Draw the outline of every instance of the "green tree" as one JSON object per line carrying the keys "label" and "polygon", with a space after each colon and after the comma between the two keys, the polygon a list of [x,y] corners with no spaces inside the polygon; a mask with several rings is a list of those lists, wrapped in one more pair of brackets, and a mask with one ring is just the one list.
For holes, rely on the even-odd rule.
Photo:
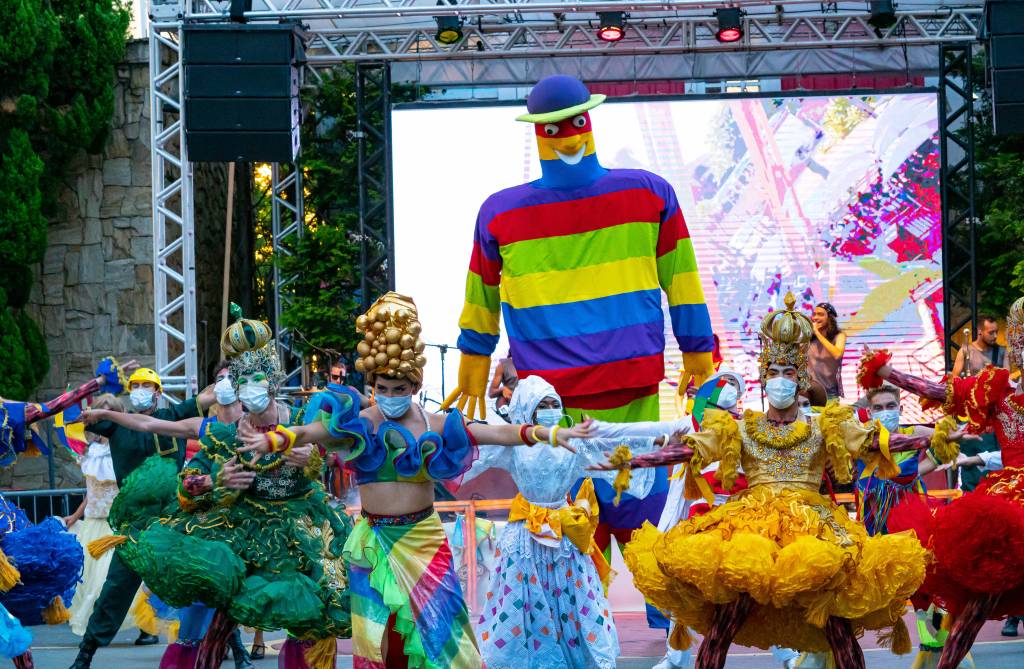
{"label": "green tree", "polygon": [[[1006,314],[1010,305],[1024,293],[1024,136],[995,136],[992,131],[992,102],[989,89],[981,91],[976,105],[975,124],[976,195],[975,203],[978,222],[976,251],[979,310],[1001,316]],[[975,61],[975,81],[984,81],[984,55]]]}
{"label": "green tree", "polygon": [[[357,128],[354,68],[348,65],[326,73],[320,85],[306,100],[309,108],[303,129],[303,152],[301,160],[304,179],[307,225],[303,238],[295,244],[292,255],[278,259],[285,273],[295,274],[295,297],[283,314],[283,322],[296,333],[296,345],[306,354],[317,353],[332,360],[342,357],[351,359],[357,340],[353,323],[361,308],[358,230],[358,188],[357,141],[352,134]],[[392,100],[403,101],[413,99],[412,87],[395,86],[392,91]],[[371,119],[371,123],[380,124],[383,119]]]}
{"label": "green tree", "polygon": [[2,0],[0,8],[0,114],[0,284],[4,287],[0,308],[0,395],[28,397],[49,368],[43,335],[23,310],[28,300],[32,279],[31,267],[42,259],[46,246],[47,218],[59,218],[57,188],[73,159],[80,151],[101,151],[113,113],[116,64],[123,58],[129,12],[120,0]]}

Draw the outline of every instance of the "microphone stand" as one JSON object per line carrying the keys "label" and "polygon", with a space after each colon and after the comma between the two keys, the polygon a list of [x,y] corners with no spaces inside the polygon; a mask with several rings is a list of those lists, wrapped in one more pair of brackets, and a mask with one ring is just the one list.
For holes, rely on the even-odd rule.
{"label": "microphone stand", "polygon": [[450,348],[457,348],[446,344],[435,344],[427,343],[426,346],[436,348],[440,350],[441,378],[441,394],[443,400],[447,395],[445,384],[445,366],[446,354]]}

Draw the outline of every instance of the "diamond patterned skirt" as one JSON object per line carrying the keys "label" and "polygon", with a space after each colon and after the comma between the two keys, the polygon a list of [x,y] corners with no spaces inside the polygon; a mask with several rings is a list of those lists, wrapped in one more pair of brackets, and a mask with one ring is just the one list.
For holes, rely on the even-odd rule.
{"label": "diamond patterned skirt", "polygon": [[487,591],[484,608],[477,630],[484,660],[488,669],[555,669],[614,668],[619,651],[619,645],[608,602],[592,560],[563,537],[559,546],[549,546],[535,540],[521,521],[509,523],[499,537],[496,553],[496,567]]}

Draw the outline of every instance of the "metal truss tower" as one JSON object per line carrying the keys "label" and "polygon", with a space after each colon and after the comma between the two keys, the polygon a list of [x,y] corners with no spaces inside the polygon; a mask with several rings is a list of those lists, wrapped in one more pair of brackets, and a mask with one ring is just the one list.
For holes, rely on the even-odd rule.
{"label": "metal truss tower", "polygon": [[[981,29],[983,0],[921,2],[897,14],[896,24],[881,31],[870,25],[864,1],[774,0],[450,0],[440,6],[433,0],[253,0],[244,18],[250,22],[301,21],[306,29],[306,81],[315,85],[323,71],[344,63],[356,63],[360,176],[358,184],[361,256],[364,269],[361,285],[363,303],[394,285],[390,185],[389,127],[391,64],[420,67],[447,62],[461,63],[467,73],[488,63],[506,72],[497,76],[522,84],[533,81],[505,64],[514,61],[566,57],[581,70],[584,58],[599,63],[704,53],[758,63],[766,52],[872,54],[889,47],[942,49],[944,74],[953,71],[946,58],[960,49],[969,65],[970,43],[977,41]],[[155,364],[173,398],[194,393],[197,376],[193,180],[184,144],[184,74],[180,58],[181,28],[184,22],[220,22],[229,20],[231,0],[150,0],[150,96],[153,182]],[[304,229],[302,177],[293,164],[273,166],[273,251],[280,258]],[[289,386],[297,385],[302,358],[293,351],[293,339],[280,320],[292,280],[275,267],[273,318]],[[973,190],[953,191],[962,166],[954,161],[943,175],[944,203],[951,206],[944,232],[973,228]],[[714,10],[725,5],[743,8],[744,39],[730,45],[716,41]],[[626,11],[628,27],[623,41],[604,43],[594,36],[597,11]],[[444,45],[435,40],[436,16],[460,16],[464,35],[456,44]],[[956,252],[946,251],[944,262],[954,277],[966,267]],[[630,79],[663,78],[665,70],[637,68]],[[943,155],[962,135],[943,131]],[[969,291],[949,297],[973,305],[974,280]],[[943,85],[943,110],[952,109],[948,96],[954,87]],[[672,76],[685,76],[670,62]],[[972,240],[965,244],[973,260]],[[836,72],[845,68],[836,58]],[[461,83],[462,69],[453,73]]]}

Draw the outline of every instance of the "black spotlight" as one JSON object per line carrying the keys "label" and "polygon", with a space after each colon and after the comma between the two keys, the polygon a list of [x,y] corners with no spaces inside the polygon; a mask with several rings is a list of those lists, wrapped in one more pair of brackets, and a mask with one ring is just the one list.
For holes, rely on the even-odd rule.
{"label": "black spotlight", "polygon": [[867,23],[878,30],[886,29],[896,24],[895,4],[892,0],[870,0],[869,4],[870,16]]}
{"label": "black spotlight", "polygon": [[[434,38],[441,44],[449,45],[457,43],[463,36],[462,28],[463,24],[463,18],[456,16],[435,16],[434,19],[437,25],[437,31]],[[437,6],[444,6],[445,2],[442,0],[437,0]],[[453,0],[450,4],[456,4]]]}
{"label": "black spotlight", "polygon": [[620,40],[624,37],[625,29],[625,13],[620,11],[614,11],[610,12],[598,12],[599,24],[597,35],[601,40],[609,42],[616,42]]}
{"label": "black spotlight", "polygon": [[738,41],[742,39],[743,35],[742,19],[743,13],[740,8],[732,7],[717,9],[715,13],[718,25],[715,36],[718,41],[725,43],[729,43]]}

